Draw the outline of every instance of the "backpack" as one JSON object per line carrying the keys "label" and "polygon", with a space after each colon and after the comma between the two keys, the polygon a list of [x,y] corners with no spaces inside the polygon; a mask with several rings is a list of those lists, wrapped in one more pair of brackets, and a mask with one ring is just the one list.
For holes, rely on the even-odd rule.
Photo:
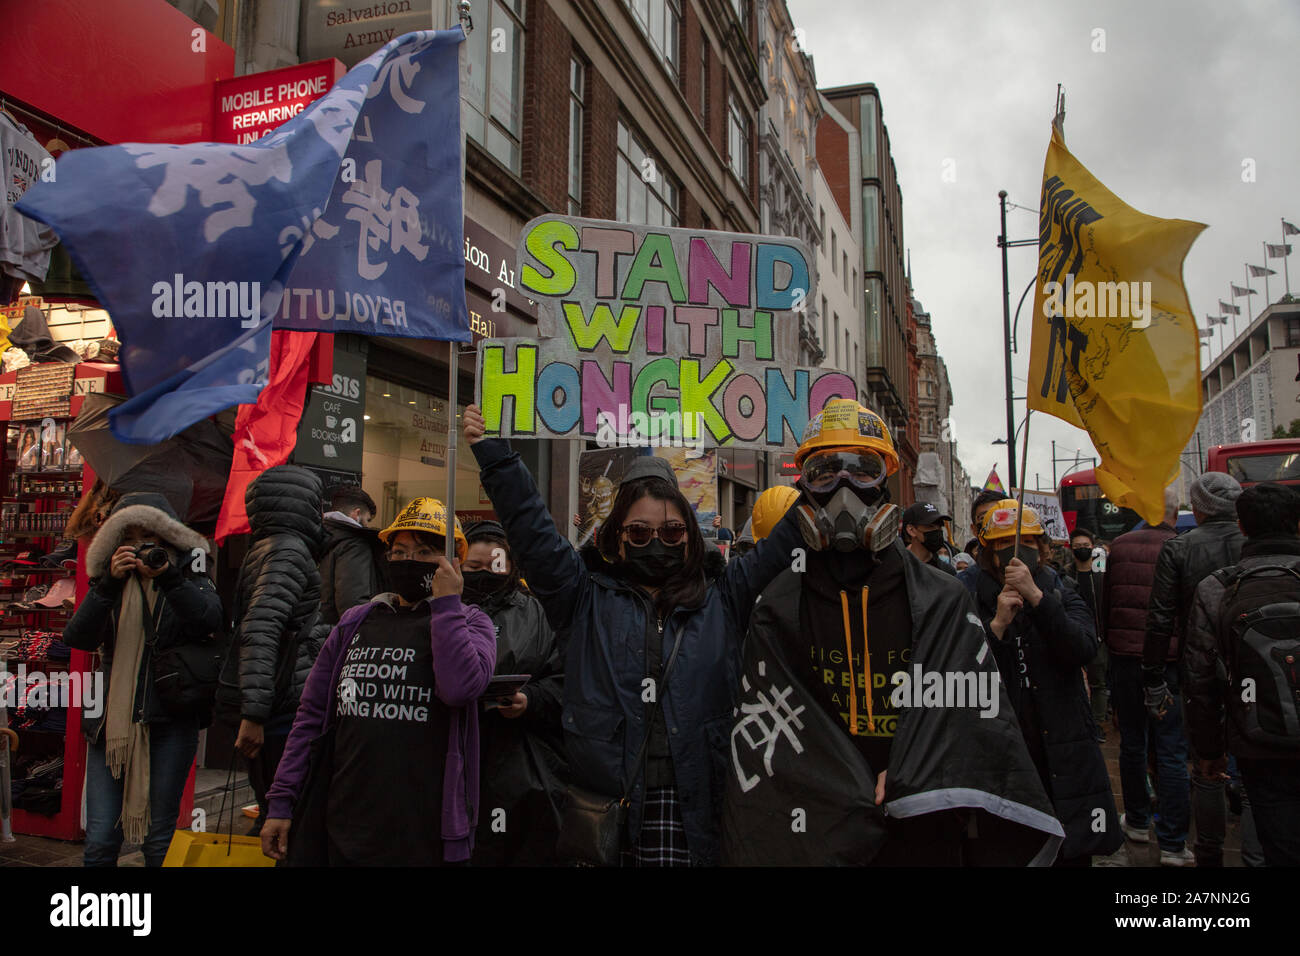
{"label": "backpack", "polygon": [[[1240,733],[1250,742],[1278,749],[1300,750],[1300,570],[1277,564],[1223,569],[1214,573],[1225,588],[1223,621],[1227,629],[1226,659],[1231,693],[1238,697],[1230,709]],[[1252,681],[1254,700],[1242,700],[1247,680]]]}

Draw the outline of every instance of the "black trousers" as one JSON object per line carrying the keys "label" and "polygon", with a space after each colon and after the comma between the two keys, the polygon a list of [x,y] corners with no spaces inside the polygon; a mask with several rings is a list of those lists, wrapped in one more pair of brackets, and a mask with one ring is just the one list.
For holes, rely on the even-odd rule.
{"label": "black trousers", "polygon": [[272,784],[286,745],[288,734],[274,734],[265,733],[263,745],[257,757],[251,759],[245,758],[250,784],[254,791],[259,810],[258,823],[264,822],[267,812],[267,792]]}

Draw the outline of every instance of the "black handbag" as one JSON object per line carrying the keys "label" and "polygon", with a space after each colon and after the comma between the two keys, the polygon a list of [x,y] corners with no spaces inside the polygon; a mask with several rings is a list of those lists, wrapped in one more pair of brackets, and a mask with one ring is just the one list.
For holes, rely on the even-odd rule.
{"label": "black handbag", "polygon": [[280,865],[288,867],[321,867],[329,865],[328,837],[326,825],[329,786],[334,772],[334,753],[335,725],[332,724],[322,735],[311,742],[309,750],[308,772],[301,792],[294,805],[286,855]]}
{"label": "black handbag", "polygon": [[[218,682],[229,644],[224,634],[215,635],[214,640],[199,644],[192,643],[172,645],[159,649],[157,645],[157,631],[165,598],[160,595],[152,614],[144,614],[147,641],[152,653],[151,667],[155,693],[161,706],[170,716],[182,718],[197,718],[202,726],[206,726],[211,720]],[[143,584],[137,581],[144,596]]]}
{"label": "black handbag", "polygon": [[660,683],[664,693],[658,694],[636,762],[633,777],[624,784],[622,797],[611,797],[572,784],[568,786],[556,848],[557,857],[561,862],[579,866],[614,867],[619,865],[630,804],[629,793],[645,766],[652,729],[668,687],[668,678],[680,648],[682,636],[680,630]]}

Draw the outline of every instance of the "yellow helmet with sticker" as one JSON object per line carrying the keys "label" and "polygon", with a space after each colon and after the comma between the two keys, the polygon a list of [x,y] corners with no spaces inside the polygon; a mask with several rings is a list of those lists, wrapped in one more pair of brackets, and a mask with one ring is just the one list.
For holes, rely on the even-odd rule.
{"label": "yellow helmet with sticker", "polygon": [[[437,499],[429,497],[419,497],[412,500],[398,515],[391,525],[378,534],[380,541],[386,545],[394,534],[404,531],[430,533],[445,541],[447,531],[445,506]],[[464,561],[468,546],[460,521],[456,519],[454,533],[458,560]]]}
{"label": "yellow helmet with sticker", "polygon": [[837,398],[827,402],[823,409],[809,421],[794,459],[795,465],[801,468],[805,459],[812,453],[825,450],[871,450],[880,455],[886,465],[888,475],[894,475],[899,470],[899,458],[887,427],[878,415],[852,399]]}
{"label": "yellow helmet with sticker", "polygon": [[775,486],[767,489],[758,496],[751,514],[751,533],[755,543],[764,539],[800,496],[799,490],[789,486]]}
{"label": "yellow helmet with sticker", "polygon": [[[982,516],[980,531],[980,540],[985,543],[1002,538],[1012,538],[1016,535],[1018,503],[1015,499],[1009,498],[998,502]],[[1020,524],[1020,533],[1022,538],[1045,534],[1039,517],[1033,508],[1026,506]]]}

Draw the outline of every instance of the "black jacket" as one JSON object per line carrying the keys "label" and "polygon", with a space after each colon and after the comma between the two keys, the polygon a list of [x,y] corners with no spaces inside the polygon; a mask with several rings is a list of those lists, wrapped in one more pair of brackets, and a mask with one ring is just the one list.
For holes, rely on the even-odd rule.
{"label": "black jacket", "polygon": [[1060,573],[1063,582],[1074,590],[1085,602],[1092,613],[1099,644],[1106,644],[1106,629],[1107,611],[1105,601],[1105,585],[1106,573],[1093,571],[1085,578],[1071,561],[1066,569]]}
{"label": "black jacket", "polygon": [[[650,630],[656,630],[657,614],[647,594],[606,572],[592,572],[556,526],[528,470],[506,440],[486,439],[472,445],[482,482],[505,529],[514,557],[554,630],[565,631],[563,724],[566,750],[574,783],[606,795],[620,795],[626,779],[634,779],[628,811],[629,837],[639,834],[644,808],[643,775],[635,773],[637,755],[647,732],[647,705],[643,698]],[[661,699],[691,864],[714,865],[718,857],[722,796],[729,751],[728,735],[741,675],[741,644],[756,597],[791,562],[790,553],[803,542],[792,509],[751,553],[726,564],[721,576],[708,587],[700,606],[676,608],[662,619],[661,663],[665,664],[679,633],[683,644]]]}
{"label": "black jacket", "polygon": [[[519,718],[506,718],[494,707],[480,716],[480,811],[473,858],[474,865],[542,865],[555,862],[555,849],[567,772],[561,724],[563,677],[558,645],[539,602],[525,591],[517,590],[504,599],[491,600],[481,605],[496,629],[497,647],[496,675],[528,674],[531,678],[522,690],[529,703]],[[505,826],[494,826],[496,814]]]}
{"label": "black jacket", "polygon": [[[796,674],[806,673],[798,650],[804,584],[801,573],[787,570],[764,591],[753,613],[745,647],[745,669],[725,760],[728,768],[724,819],[724,862],[739,865],[855,865],[873,861],[887,827],[916,844],[904,847],[898,857],[923,865],[941,857],[978,865],[1047,865],[1055,858],[1063,834],[1027,750],[968,592],[949,576],[925,566],[896,541],[893,545],[903,556],[903,573],[912,631],[910,660],[930,674],[971,674],[997,695],[997,710],[985,712],[974,706],[920,706],[906,701],[900,710],[887,773],[883,816],[873,800],[876,781],[842,723],[828,716]],[[791,828],[791,807],[806,808],[805,831]]]}
{"label": "black jacket", "polygon": [[[1189,622],[1184,662],[1185,666],[1184,696],[1188,738],[1197,757],[1214,760],[1227,752],[1244,758],[1296,760],[1300,755],[1296,750],[1281,750],[1247,739],[1239,729],[1246,723],[1246,706],[1239,688],[1230,687],[1227,664],[1234,656],[1228,620],[1224,619],[1225,586],[1211,573],[1197,587]],[[1244,568],[1261,565],[1282,565],[1300,571],[1300,539],[1290,536],[1247,540],[1243,545],[1238,566]]]}
{"label": "black jacket", "polygon": [[1168,659],[1179,659],[1196,588],[1205,577],[1217,570],[1236,564],[1240,555],[1243,537],[1235,521],[1225,518],[1210,520],[1186,533],[1166,541],[1157,560],[1150,598],[1143,654],[1144,668],[1162,668]]}
{"label": "black jacket", "polygon": [[[1078,594],[1065,588],[1054,570],[1040,566],[1034,580],[1044,595],[1036,608],[1026,602],[1000,640],[989,627],[996,614],[1000,584],[987,570],[981,569],[976,584],[978,610],[1024,731],[1025,713],[1030,700],[1034,706],[1046,766],[1039,768],[1057,814],[1067,833],[1060,857],[1066,859],[1088,854],[1111,854],[1123,843],[1107,768],[1099,746],[1082,670],[1096,655],[1099,647],[1090,610]],[[1024,653],[1025,673],[1030,686],[1021,688],[1017,638]],[[1095,827],[1098,808],[1104,813],[1104,827],[1099,833]]]}
{"label": "black jacket", "polygon": [[336,624],[343,613],[352,607],[368,602],[375,596],[388,590],[385,572],[385,550],[375,529],[360,527],[327,516],[323,521],[327,549],[319,567],[321,590],[321,613],[320,622],[331,627]]}
{"label": "black jacket", "polygon": [[223,682],[226,699],[237,686],[238,716],[264,725],[275,716],[292,715],[309,672],[329,628],[316,626],[320,610],[320,579],[317,563],[325,544],[321,516],[321,484],[314,474],[297,466],[278,466],[263,473],[249,486],[245,499],[253,538],[239,571],[234,608],[234,645],[237,649],[237,682],[231,679],[229,669]]}
{"label": "black jacket", "polygon": [[[87,570],[92,576],[91,587],[66,626],[62,639],[71,647],[91,653],[103,646],[104,701],[107,697],[115,647],[117,621],[125,585],[136,586],[136,574],[120,580],[109,574],[109,561],[122,540],[128,525],[147,527],[174,548],[173,565],[153,580],[161,592],[156,649],[184,644],[208,642],[222,631],[222,606],[212,582],[206,575],[193,572],[192,549],[207,550],[206,541],[192,530],[152,508],[119,508],[101,527],[87,552]],[[137,679],[134,720],[148,723],[171,720],[153,692],[152,649],[146,644]],[[82,721],[83,734],[89,742],[98,738],[104,720],[102,716]]]}

